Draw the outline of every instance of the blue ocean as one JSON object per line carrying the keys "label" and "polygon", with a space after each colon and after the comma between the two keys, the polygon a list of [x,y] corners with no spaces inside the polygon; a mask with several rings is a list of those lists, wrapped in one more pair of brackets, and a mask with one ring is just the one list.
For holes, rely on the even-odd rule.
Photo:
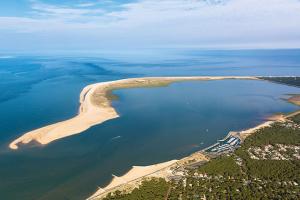
{"label": "blue ocean", "polygon": [[300,88],[263,81],[237,80],[199,81],[174,83],[167,87],[122,89],[113,92],[120,98],[112,103],[121,117],[93,127],[82,133],[56,141],[44,146],[33,144],[23,146],[17,151],[10,150],[7,145],[17,137],[28,131],[69,118],[77,114],[79,106],[79,95],[84,86],[93,83],[134,77],[157,76],[224,76],[228,75],[257,76],[300,76],[300,50],[213,50],[209,51],[197,50],[183,50],[163,49],[132,52],[79,54],[50,55],[0,54],[0,193],[1,199],[83,199],[89,196],[100,187],[109,183],[113,174],[122,175],[134,165],[147,165],[181,158],[210,145],[227,135],[229,131],[246,129],[263,122],[265,118],[275,113],[285,113],[295,111],[298,107],[283,100],[288,94],[300,94]]}

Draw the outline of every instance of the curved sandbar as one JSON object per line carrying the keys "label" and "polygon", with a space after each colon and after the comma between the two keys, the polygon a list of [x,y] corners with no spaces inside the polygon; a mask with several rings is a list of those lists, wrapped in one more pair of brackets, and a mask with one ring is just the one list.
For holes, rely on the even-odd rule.
{"label": "curved sandbar", "polygon": [[156,77],[134,78],[92,84],[85,87],[80,94],[80,106],[78,115],[70,119],[40,128],[26,133],[9,144],[9,148],[14,149],[18,149],[18,143],[26,144],[30,142],[35,141],[41,144],[47,144],[53,141],[72,135],[80,133],[95,125],[105,122],[105,121],[119,117],[118,113],[116,111],[111,105],[111,100],[116,97],[111,93],[113,90],[125,88],[150,87],[157,87],[166,86],[174,82],[182,81],[201,80],[211,80],[234,79],[246,79],[255,80],[259,78],[248,76],[216,76],[212,77],[208,76],[196,76],[194,77]]}

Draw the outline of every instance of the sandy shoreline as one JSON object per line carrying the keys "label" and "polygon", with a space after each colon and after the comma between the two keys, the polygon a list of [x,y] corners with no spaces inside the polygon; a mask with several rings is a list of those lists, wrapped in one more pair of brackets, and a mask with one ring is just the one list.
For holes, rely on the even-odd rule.
{"label": "sandy shoreline", "polygon": [[91,196],[87,199],[91,199],[103,197],[110,192],[111,192],[121,188],[119,187],[126,186],[121,189],[128,189],[130,190],[135,187],[138,186],[143,178],[151,176],[152,177],[164,177],[163,173],[168,173],[170,167],[174,165],[179,160],[173,160],[165,162],[147,166],[133,166],[128,172],[121,176],[120,177],[113,175],[113,179],[111,181],[106,187],[102,188],[98,188],[98,190]]}
{"label": "sandy shoreline", "polygon": [[196,76],[194,77],[156,77],[134,78],[92,84],[85,87],[80,94],[80,106],[78,115],[70,119],[46,126],[26,133],[9,144],[9,148],[14,149],[18,149],[18,144],[27,144],[33,141],[37,142],[40,144],[44,145],[56,140],[76,134],[80,133],[95,125],[100,124],[108,120],[120,117],[116,111],[111,105],[111,101],[114,97],[111,93],[113,90],[125,88],[150,87],[157,87],[166,86],[172,83],[181,81],[204,80],[242,79],[256,80],[259,78],[248,76]]}
{"label": "sandy shoreline", "polygon": [[190,155],[179,160],[173,160],[165,162],[147,166],[133,166],[128,172],[123,175],[119,177],[113,175],[113,178],[110,183],[106,186],[102,188],[99,187],[97,191],[92,195],[87,200],[96,199],[100,199],[104,197],[109,193],[117,190],[124,191],[131,191],[142,183],[143,180],[153,178],[153,177],[160,178],[168,179],[170,176],[174,176],[173,171],[175,169],[183,166],[189,163],[189,164],[198,162],[203,161],[207,161],[209,160],[200,150]]}

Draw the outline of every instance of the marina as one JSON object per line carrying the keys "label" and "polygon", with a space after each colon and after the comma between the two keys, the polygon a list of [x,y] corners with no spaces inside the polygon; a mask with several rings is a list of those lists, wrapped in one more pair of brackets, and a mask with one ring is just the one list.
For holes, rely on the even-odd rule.
{"label": "marina", "polygon": [[225,152],[229,152],[234,150],[238,147],[239,147],[241,143],[241,139],[238,132],[232,132],[234,131],[230,132],[229,133],[224,139],[218,140],[218,142],[203,150],[203,152],[208,153],[215,153],[217,154]]}

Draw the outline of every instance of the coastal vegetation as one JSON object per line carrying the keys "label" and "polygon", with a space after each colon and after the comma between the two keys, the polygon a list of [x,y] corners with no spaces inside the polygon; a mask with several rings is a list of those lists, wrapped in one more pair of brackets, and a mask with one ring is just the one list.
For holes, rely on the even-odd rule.
{"label": "coastal vegetation", "polygon": [[138,79],[126,82],[116,82],[101,88],[101,87],[97,88],[92,95],[91,99],[92,103],[98,106],[110,106],[111,101],[116,100],[119,98],[117,96],[113,94],[113,91],[121,89],[135,88],[156,87],[165,87],[174,82],[179,81],[179,80],[158,79],[152,78],[154,79]]}
{"label": "coastal vegetation", "polygon": [[300,77],[261,77],[261,79],[266,80],[277,83],[289,85],[294,86],[300,87]]}
{"label": "coastal vegetation", "polygon": [[300,113],[283,122],[276,122],[271,126],[260,129],[246,139],[240,148],[231,153],[221,155],[194,169],[186,168],[184,174],[180,178],[172,179],[168,182],[162,179],[152,179],[148,181],[144,181],[140,187],[135,189],[130,193],[126,193],[119,191],[109,194],[104,200],[120,199],[125,200],[150,199],[171,199],[169,200],[181,199],[185,200],[190,199],[300,199],[300,154],[300,123],[299,125]]}
{"label": "coastal vegetation", "polygon": [[131,193],[127,193],[123,194],[119,191],[117,191],[113,194],[107,194],[109,195],[103,199],[105,200],[110,200],[114,199],[123,200],[129,200],[154,199],[152,200],[164,199],[165,195],[169,189],[170,185],[170,184],[166,182],[163,178],[153,178],[153,179],[145,181],[144,180],[139,188],[135,188]]}

